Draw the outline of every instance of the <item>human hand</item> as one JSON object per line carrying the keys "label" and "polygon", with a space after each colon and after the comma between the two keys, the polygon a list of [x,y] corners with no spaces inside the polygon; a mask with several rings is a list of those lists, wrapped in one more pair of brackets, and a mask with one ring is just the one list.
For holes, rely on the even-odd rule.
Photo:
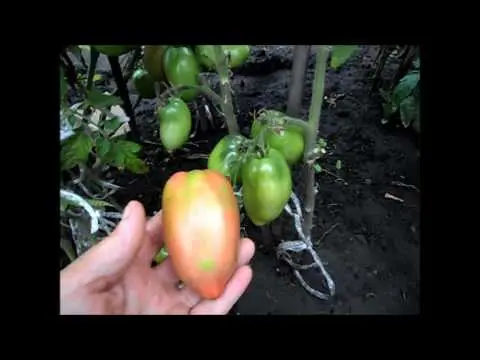
{"label": "human hand", "polygon": [[179,280],[174,271],[169,258],[157,267],[151,268],[151,261],[163,245],[161,212],[147,221],[143,206],[139,202],[131,201],[126,208],[122,220],[112,234],[93,247],[60,272],[60,314],[190,314],[195,315],[226,314],[245,291],[252,278],[252,270],[248,264],[254,254],[255,249],[252,241],[245,238],[241,240],[237,270],[227,285],[221,297],[215,300],[204,300],[188,286],[178,289],[177,284]]}

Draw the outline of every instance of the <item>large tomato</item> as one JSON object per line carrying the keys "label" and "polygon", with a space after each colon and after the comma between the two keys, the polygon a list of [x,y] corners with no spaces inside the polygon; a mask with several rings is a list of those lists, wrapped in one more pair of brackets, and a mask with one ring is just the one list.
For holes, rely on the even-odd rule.
{"label": "large tomato", "polygon": [[162,202],[163,225],[165,242],[174,270],[180,279],[204,298],[209,299],[216,299],[222,294],[227,283],[235,272],[237,265],[240,236],[240,215],[236,199],[231,185],[226,177],[216,171],[210,170],[194,170],[189,172],[177,172],[168,180],[163,191]]}
{"label": "large tomato", "polygon": [[222,138],[216,145],[210,154],[208,161],[208,168],[210,169],[219,171],[233,181],[238,184],[241,182],[241,165],[240,160],[241,148],[244,146],[246,138],[239,134],[229,134]]}
{"label": "large tomato", "polygon": [[[267,145],[281,152],[290,166],[297,164],[303,156],[305,143],[303,134],[303,130],[301,127],[294,125],[278,125],[278,127],[264,129],[266,125],[256,120],[252,123],[251,134],[252,137],[256,137],[263,128],[264,130],[264,139]],[[273,121],[272,125],[276,125]]]}
{"label": "large tomato", "polygon": [[166,79],[163,67],[163,58],[165,51],[168,47],[167,45],[145,45],[144,49],[143,58],[143,64],[145,68],[148,72],[154,81],[159,82],[166,81]]}
{"label": "large tomato", "polygon": [[132,77],[135,88],[139,94],[142,98],[146,98],[148,99],[155,98],[156,94],[155,93],[155,83],[149,73],[144,69],[139,68],[134,72]]}
{"label": "large tomato", "polygon": [[243,202],[247,215],[255,225],[260,226],[264,225],[278,218],[282,212],[290,197],[292,190],[292,177],[290,168],[283,155],[277,150],[273,148],[267,148],[264,155],[258,157],[254,156],[249,158],[242,167],[241,173],[243,186]]}
{"label": "large tomato", "polygon": [[[221,45],[225,55],[229,56],[229,60],[228,65],[231,69],[237,68],[244,64],[248,58],[250,54],[250,45]],[[215,61],[214,50],[213,45],[198,45],[195,49],[197,57],[203,66],[212,71],[215,67]]]}
{"label": "large tomato", "polygon": [[[176,86],[186,85],[195,86],[199,84],[200,65],[198,63],[195,55],[191,48],[186,46],[176,47],[173,46],[168,48],[165,52],[163,59],[163,64],[166,78],[171,85]],[[198,89],[189,89],[181,92],[180,95],[183,100],[188,101],[196,97],[198,93]]]}
{"label": "large tomato", "polygon": [[169,152],[177,149],[183,146],[187,141],[191,132],[192,122],[191,113],[186,103],[181,98],[171,97],[165,106],[160,107],[158,111],[158,116],[160,131],[160,138],[162,143]]}
{"label": "large tomato", "polygon": [[93,45],[94,48],[99,52],[105,55],[110,56],[119,56],[129,52],[130,51],[132,50],[137,46],[133,45]]}

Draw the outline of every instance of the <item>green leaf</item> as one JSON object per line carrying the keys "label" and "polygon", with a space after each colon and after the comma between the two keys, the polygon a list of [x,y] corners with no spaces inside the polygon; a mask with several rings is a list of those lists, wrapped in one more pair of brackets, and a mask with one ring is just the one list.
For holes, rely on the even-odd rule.
{"label": "green leaf", "polygon": [[138,174],[142,174],[148,172],[148,167],[143,160],[140,159],[136,154],[141,150],[141,146],[133,142],[124,140],[117,140],[112,143],[112,148],[104,160],[108,163],[112,164],[121,170],[126,169],[130,171]]}
{"label": "green leaf", "polygon": [[94,199],[86,199],[87,202],[95,208],[102,208],[102,209],[106,207],[113,207],[113,205],[106,201]]}
{"label": "green leaf", "polygon": [[149,168],[147,164],[141,159],[137,157],[132,157],[134,158],[128,158],[126,162],[126,169],[136,174],[144,174],[148,172]]}
{"label": "green leaf", "polygon": [[336,169],[339,170],[342,168],[342,164],[341,160],[337,160],[336,163]]}
{"label": "green leaf", "polygon": [[417,111],[417,105],[416,100],[413,96],[409,96],[402,101],[399,106],[400,112],[401,121],[405,128],[409,126],[416,120],[418,112]]}
{"label": "green leaf", "polygon": [[334,45],[332,51],[330,66],[335,69],[339,68],[342,65],[357,51],[359,50],[359,46],[357,45]]}
{"label": "green leaf", "polygon": [[322,167],[318,164],[314,164],[313,167],[315,172],[320,173],[321,173],[322,169]]}
{"label": "green leaf", "polygon": [[86,101],[87,104],[97,109],[101,109],[116,105],[120,105],[123,103],[120,98],[112,95],[101,93],[98,89],[92,88],[88,93]]}
{"label": "green leaf", "polygon": [[412,92],[417,85],[420,79],[420,75],[418,71],[412,71],[401,79],[393,91],[392,99],[392,103],[399,107],[403,100],[407,98]]}
{"label": "green leaf", "polygon": [[108,120],[104,120],[103,123],[103,127],[104,131],[106,131],[108,135],[114,134],[120,127],[123,123],[121,119],[118,117],[116,116]]}
{"label": "green leaf", "polygon": [[67,170],[77,165],[87,162],[89,154],[94,146],[93,141],[85,132],[80,132],[66,140],[62,147],[60,155],[61,156],[62,170]]}
{"label": "green leaf", "polygon": [[96,151],[98,155],[100,158],[104,158],[109,152],[111,150],[112,146],[111,142],[106,138],[102,137],[98,137],[97,141],[96,142]]}

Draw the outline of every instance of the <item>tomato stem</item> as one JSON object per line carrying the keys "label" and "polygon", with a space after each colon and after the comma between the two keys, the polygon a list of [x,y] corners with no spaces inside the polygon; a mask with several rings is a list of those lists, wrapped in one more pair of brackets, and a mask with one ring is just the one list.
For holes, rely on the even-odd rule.
{"label": "tomato stem", "polygon": [[[308,124],[310,128],[306,135],[306,144],[304,152],[304,158],[306,162],[308,156],[314,149],[316,145],[324,94],[324,89],[327,61],[330,50],[328,46],[322,45],[318,45],[316,52],[316,61],[312,94],[309,112],[309,117]],[[316,193],[315,186],[315,171],[312,163],[305,163],[305,170],[306,187],[305,198],[305,216],[303,225],[305,236],[310,237],[313,220],[313,212],[315,204],[315,197]]]}
{"label": "tomato stem", "polygon": [[239,133],[239,129],[236,117],[234,113],[232,97],[232,89],[231,87],[227,63],[227,59],[221,45],[214,45],[215,66],[220,79],[220,83],[221,97],[220,105],[225,117],[228,129],[230,134],[235,134]]}
{"label": "tomato stem", "polygon": [[119,62],[118,56],[108,56],[108,58],[112,72],[112,74],[115,80],[120,97],[123,102],[122,107],[129,118],[129,124],[131,131],[131,135],[134,141],[140,141],[140,135],[137,128],[135,119],[135,115],[131,103],[128,90],[122,72]]}
{"label": "tomato stem", "polygon": [[287,105],[287,109],[286,113],[290,116],[296,117],[300,115],[301,102],[303,97],[304,87],[304,80],[310,52],[310,45],[296,45],[294,49],[293,61],[292,68],[292,74],[288,97]]}

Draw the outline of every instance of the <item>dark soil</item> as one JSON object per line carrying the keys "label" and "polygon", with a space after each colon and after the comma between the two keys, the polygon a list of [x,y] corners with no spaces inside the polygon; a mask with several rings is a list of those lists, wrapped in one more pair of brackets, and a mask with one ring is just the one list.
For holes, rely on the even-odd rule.
{"label": "dark soil", "polygon": [[[420,272],[419,268],[420,222],[420,190],[391,184],[397,182],[419,187],[419,150],[417,135],[394,124],[382,125],[382,108],[378,93],[369,94],[374,61],[377,47],[364,47],[357,56],[351,58],[339,71],[329,70],[326,81],[325,95],[329,97],[344,94],[334,105],[324,104],[319,132],[328,141],[328,154],[323,161],[322,167],[330,172],[317,175],[318,188],[312,240],[320,242],[318,252],[336,283],[337,295],[330,301],[318,300],[306,292],[294,277],[289,267],[277,261],[271,244],[266,244],[258,228],[247,223],[245,231],[257,244],[257,251],[252,263],[254,274],[252,284],[233,310],[238,314],[413,314],[419,312]],[[243,132],[248,133],[252,111],[264,108],[284,110],[287,97],[292,55],[292,46],[254,46],[252,59],[235,75],[233,84],[239,122]],[[145,176],[122,175],[116,180],[126,188],[118,194],[117,199],[122,205],[133,199],[141,200],[150,215],[159,209],[161,189],[169,176],[181,169],[206,168],[206,155],[226,132],[217,130],[197,135],[188,146],[191,152],[181,151],[176,158],[167,159],[160,146],[145,144],[145,154],[152,171]],[[158,130],[154,114],[154,101],[142,100],[136,111],[143,139],[158,143]],[[274,223],[275,244],[281,239],[296,240],[292,219],[286,214]],[[310,59],[302,115],[306,118],[310,100],[314,61],[313,54]],[[305,278],[313,288],[318,288],[322,281],[321,274],[316,272]],[[303,174],[299,166],[295,171],[296,191],[301,191],[304,183]],[[394,64],[388,66],[383,75],[388,79],[395,69]],[[386,193],[402,198],[403,202],[384,197]],[[342,169],[336,170],[336,160],[342,160]]]}

